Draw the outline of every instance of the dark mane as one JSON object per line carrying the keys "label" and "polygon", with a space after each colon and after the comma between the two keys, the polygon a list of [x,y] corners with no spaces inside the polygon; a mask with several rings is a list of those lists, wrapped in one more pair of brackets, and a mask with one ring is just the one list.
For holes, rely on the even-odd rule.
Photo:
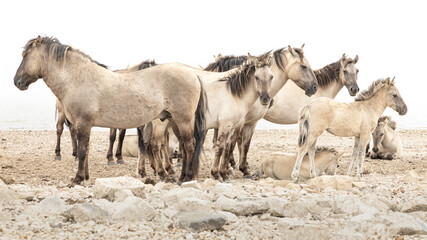
{"label": "dark mane", "polygon": [[[107,65],[102,64],[97,61],[93,60],[91,57],[84,53],[76,49],[75,49],[68,45],[61,44],[59,40],[55,38],[51,37],[42,37],[41,40],[40,44],[42,44],[45,46],[45,50],[49,57],[54,57],[58,61],[64,60],[66,55],[67,51],[72,51],[77,52],[81,54],[92,62],[93,62],[102,67],[108,69]],[[24,53],[28,51],[39,38],[35,38],[28,41],[24,48]]]}
{"label": "dark mane", "polygon": [[250,80],[250,75],[254,73],[255,71],[255,66],[252,64],[243,64],[245,65],[241,66],[239,70],[220,80],[218,81],[227,81],[227,86],[230,90],[233,95],[236,96],[241,97],[241,96],[246,88]]}
{"label": "dark mane", "polygon": [[[371,83],[367,90],[364,90],[358,94],[355,98],[355,101],[362,101],[370,99],[375,93],[383,87],[386,80],[384,79],[379,79]],[[388,80],[389,82],[389,79]]]}
{"label": "dark mane", "polygon": [[225,72],[231,69],[241,65],[247,60],[247,56],[243,55],[241,56],[237,56],[232,55],[228,56],[222,56],[214,62],[209,64],[206,68],[204,68],[205,71],[220,72]]}
{"label": "dark mane", "polygon": [[317,79],[318,83],[320,87],[325,87],[332,83],[334,81],[339,81],[339,72],[341,67],[340,60],[336,62],[332,63],[320,69],[315,70],[313,71]]}
{"label": "dark mane", "polygon": [[149,59],[146,60],[142,62],[138,65],[138,70],[141,70],[152,66],[156,66],[157,65],[155,61],[156,60],[147,60]]}
{"label": "dark mane", "polygon": [[233,95],[236,96],[241,97],[243,93],[247,87],[249,83],[251,75],[253,75],[255,71],[256,67],[260,68],[270,64],[269,57],[270,52],[268,52],[255,58],[257,60],[250,63],[245,62],[243,66],[241,66],[239,70],[218,81],[227,81],[227,86],[230,90]]}

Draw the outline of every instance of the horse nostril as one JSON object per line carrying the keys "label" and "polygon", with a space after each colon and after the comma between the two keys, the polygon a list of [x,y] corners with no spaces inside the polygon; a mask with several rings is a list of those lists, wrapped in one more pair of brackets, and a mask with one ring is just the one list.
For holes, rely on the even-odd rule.
{"label": "horse nostril", "polygon": [[313,85],[313,92],[315,93],[317,90],[317,85]]}

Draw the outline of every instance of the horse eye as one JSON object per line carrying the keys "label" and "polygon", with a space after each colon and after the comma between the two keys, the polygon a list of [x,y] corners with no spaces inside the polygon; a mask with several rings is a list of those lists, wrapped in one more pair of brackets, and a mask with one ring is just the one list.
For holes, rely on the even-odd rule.
{"label": "horse eye", "polygon": [[345,73],[348,73],[348,71],[346,70],[342,71]]}
{"label": "horse eye", "polygon": [[397,94],[393,94],[393,97],[396,98],[397,98]]}
{"label": "horse eye", "polygon": [[270,76],[270,82],[272,80],[274,76]]}
{"label": "horse eye", "polygon": [[381,135],[382,136],[384,136],[383,132]]}
{"label": "horse eye", "polygon": [[304,65],[301,65],[301,68],[304,70],[308,67]]}
{"label": "horse eye", "polygon": [[256,75],[255,78],[258,82],[259,78],[258,75],[257,77]]}

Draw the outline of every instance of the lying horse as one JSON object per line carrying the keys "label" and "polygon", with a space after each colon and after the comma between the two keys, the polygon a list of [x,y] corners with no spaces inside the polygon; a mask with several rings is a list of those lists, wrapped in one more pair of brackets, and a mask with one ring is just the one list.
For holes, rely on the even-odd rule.
{"label": "lying horse", "polygon": [[341,103],[328,98],[320,98],[312,102],[301,110],[299,123],[298,156],[292,174],[293,181],[297,182],[303,157],[308,153],[310,162],[310,177],[316,177],[314,157],[315,157],[315,148],[317,139],[325,130],[334,135],[344,137],[355,137],[355,142],[350,166],[347,173],[348,175],[352,174],[355,160],[358,159],[357,177],[362,177],[363,163],[365,155],[365,150],[371,135],[377,124],[378,119],[384,111],[386,107],[390,107],[396,111],[401,115],[405,115],[407,111],[407,107],[394,84],[394,80],[388,78],[375,81],[370,85],[368,89],[358,94],[353,103]]}
{"label": "lying horse", "polygon": [[[285,153],[280,152],[276,152],[269,155],[259,166],[259,170],[255,172],[252,176],[256,178],[257,177],[261,177],[263,175],[274,179],[279,180],[291,179],[291,175],[294,164],[295,165],[297,154]],[[316,167],[316,174],[319,175],[335,175],[338,159],[342,156],[343,152],[339,152],[332,148],[321,147],[316,149],[316,155],[315,159]],[[308,179],[310,175],[310,168],[308,156],[304,156],[300,171],[300,178]]]}
{"label": "lying horse", "polygon": [[384,159],[391,160],[395,158],[400,156],[402,152],[403,146],[401,139],[399,135],[396,131],[396,122],[391,120],[391,116],[383,116],[378,119],[378,123],[373,133],[372,132],[373,144],[372,151],[369,156],[373,159]]}

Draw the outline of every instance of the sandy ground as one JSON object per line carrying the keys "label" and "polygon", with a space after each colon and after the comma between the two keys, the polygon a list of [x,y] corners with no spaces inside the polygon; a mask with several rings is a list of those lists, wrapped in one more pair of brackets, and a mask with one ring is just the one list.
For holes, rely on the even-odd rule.
{"label": "sandy ground", "polygon": [[[68,131],[64,131],[62,138],[62,161],[54,161],[54,150],[56,142],[56,132],[52,131],[0,131],[0,176],[18,183],[37,185],[55,185],[61,182],[68,183],[75,175],[77,168],[77,162],[71,154],[71,145]],[[420,129],[412,130],[399,130],[404,146],[403,157],[391,161],[366,159],[365,164],[365,174],[374,173],[385,175],[402,175],[415,168],[419,174],[427,174],[427,130]],[[89,165],[90,183],[94,183],[95,178],[108,177],[129,176],[136,177],[137,158],[124,157],[126,165],[107,166],[106,155],[109,141],[107,132],[93,131],[91,137],[90,144]],[[248,156],[248,163],[254,169],[267,154],[278,151],[287,152],[296,152],[297,130],[257,130],[254,136]],[[324,133],[318,140],[318,146],[329,146],[345,152],[339,163],[337,174],[344,174],[349,165],[353,144],[353,138],[343,138]],[[214,153],[211,142],[213,132],[209,131],[204,147],[207,158],[202,157],[199,181],[210,177],[210,168]],[[147,171],[148,177],[155,178],[152,169],[147,165]],[[235,175],[231,179],[239,179],[243,176],[239,171],[235,171]],[[238,156],[237,151],[234,156]]]}

